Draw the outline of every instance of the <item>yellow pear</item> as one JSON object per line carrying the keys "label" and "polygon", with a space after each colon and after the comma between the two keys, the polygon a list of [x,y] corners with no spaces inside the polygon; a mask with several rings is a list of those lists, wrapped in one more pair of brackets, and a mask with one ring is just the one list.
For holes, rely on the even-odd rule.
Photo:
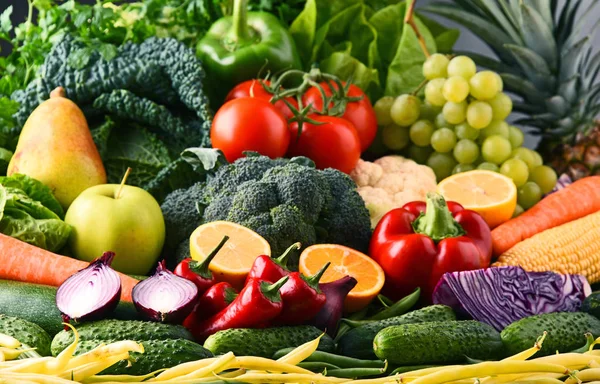
{"label": "yellow pear", "polygon": [[63,207],[67,209],[73,200],[83,191],[92,186],[106,183],[106,173],[99,154],[91,135],[85,116],[76,104],[65,97],[65,90],[60,86],[50,94],[50,99],[43,102],[34,110],[27,120],[20,135],[16,149],[8,167],[7,174],[11,175],[17,173],[25,174],[39,180],[50,188]]}

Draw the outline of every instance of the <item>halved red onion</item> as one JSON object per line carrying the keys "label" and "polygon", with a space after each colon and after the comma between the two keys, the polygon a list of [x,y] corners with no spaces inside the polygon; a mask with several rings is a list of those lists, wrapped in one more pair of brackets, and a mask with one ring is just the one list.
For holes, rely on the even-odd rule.
{"label": "halved red onion", "polygon": [[74,274],[62,283],[58,289],[56,296],[56,304],[66,321],[71,319],[75,321],[98,319],[111,312],[117,307],[121,293],[121,281],[119,275],[110,266],[115,255],[115,252],[105,252],[102,256],[91,262],[87,268],[81,270]]}
{"label": "halved red onion", "polygon": [[155,273],[147,279],[143,280],[136,284],[132,291],[132,298],[135,306],[139,313],[150,320],[154,321],[174,323],[178,323],[184,320],[192,310],[198,298],[198,290],[195,284],[189,280],[178,276],[167,269],[164,260],[159,263]]}

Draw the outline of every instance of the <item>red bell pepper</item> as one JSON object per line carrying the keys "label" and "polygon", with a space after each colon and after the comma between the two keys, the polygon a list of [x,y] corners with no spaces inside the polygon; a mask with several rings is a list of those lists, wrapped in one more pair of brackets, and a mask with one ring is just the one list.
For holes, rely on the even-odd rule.
{"label": "red bell pepper", "polygon": [[301,245],[300,243],[294,243],[279,257],[275,258],[265,255],[258,256],[254,261],[246,280],[246,284],[251,279],[259,279],[271,282],[275,282],[279,280],[283,277],[289,275],[290,272],[287,268],[287,260],[292,251],[300,249]]}
{"label": "red bell pepper", "polygon": [[200,297],[193,310],[184,321],[183,324],[186,328],[190,328],[195,324],[209,317],[214,315],[224,309],[230,304],[231,304],[238,295],[238,292],[228,282],[220,282],[211,287]]}
{"label": "red bell pepper", "polygon": [[206,258],[200,262],[189,258],[182,260],[176,267],[174,271],[175,275],[185,278],[193,282],[198,289],[198,294],[201,295],[216,283],[213,273],[209,270],[209,265],[219,251],[229,239],[229,236],[224,236],[220,243],[216,246]]}
{"label": "red bell pepper", "polygon": [[490,265],[492,250],[490,228],[479,214],[473,211],[464,209],[460,204],[453,202],[446,203],[443,197],[437,194],[427,194],[427,202],[412,202],[387,213],[378,224],[371,240],[369,252],[371,257],[380,264],[386,275],[384,291],[390,298],[397,299],[405,296],[420,287],[426,301],[430,301],[432,292],[442,275],[447,272],[470,270],[486,268]]}
{"label": "red bell pepper", "polygon": [[289,274],[289,279],[282,287],[280,292],[283,303],[283,307],[281,313],[273,322],[278,325],[297,325],[302,324],[314,318],[325,304],[326,300],[326,296],[319,288],[319,281],[331,263],[327,262],[314,276],[308,277],[304,276],[299,272],[293,272]]}
{"label": "red bell pepper", "polygon": [[270,322],[278,316],[281,312],[283,305],[279,290],[287,281],[289,277],[285,276],[273,284],[264,280],[252,279],[247,283],[240,293],[232,303],[220,312],[201,322],[191,326],[189,329],[196,340],[203,341],[209,336],[219,331],[231,328],[252,328],[259,327]]}

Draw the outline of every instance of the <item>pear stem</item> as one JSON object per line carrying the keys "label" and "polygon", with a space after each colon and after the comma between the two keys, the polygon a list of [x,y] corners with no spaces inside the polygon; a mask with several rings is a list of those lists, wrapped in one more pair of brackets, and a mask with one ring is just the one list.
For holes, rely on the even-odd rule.
{"label": "pear stem", "polygon": [[115,199],[119,199],[122,192],[122,190],[131,171],[132,170],[131,167],[128,167],[121,182],[116,194],[115,195]]}

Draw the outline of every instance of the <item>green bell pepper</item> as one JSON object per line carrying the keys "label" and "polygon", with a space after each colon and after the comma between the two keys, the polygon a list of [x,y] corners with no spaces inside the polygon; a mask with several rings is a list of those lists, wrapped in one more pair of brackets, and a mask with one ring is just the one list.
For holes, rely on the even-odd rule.
{"label": "green bell pepper", "polygon": [[229,91],[236,85],[247,80],[257,78],[261,72],[269,71],[275,73],[288,69],[301,69],[301,62],[293,39],[287,30],[274,15],[264,12],[247,12],[247,0],[234,0],[233,16],[223,17],[215,22],[204,37],[198,43],[196,49],[197,56],[202,60],[210,84],[217,102],[221,102]]}

